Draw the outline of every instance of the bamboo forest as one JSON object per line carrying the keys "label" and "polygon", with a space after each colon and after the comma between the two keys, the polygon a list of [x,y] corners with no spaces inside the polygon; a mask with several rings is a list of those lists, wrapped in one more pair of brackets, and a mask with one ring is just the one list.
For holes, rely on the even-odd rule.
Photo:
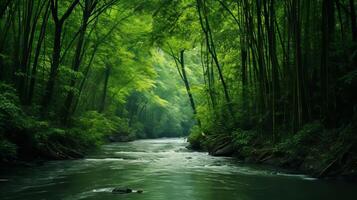
{"label": "bamboo forest", "polygon": [[357,1],[353,0],[0,0],[0,200],[70,200],[89,199],[112,200],[118,199],[139,200],[319,200],[356,199],[357,176]]}

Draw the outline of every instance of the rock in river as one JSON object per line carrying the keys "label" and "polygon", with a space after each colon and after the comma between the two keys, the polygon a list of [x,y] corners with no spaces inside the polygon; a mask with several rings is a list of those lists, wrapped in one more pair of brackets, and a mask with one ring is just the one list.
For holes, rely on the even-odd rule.
{"label": "rock in river", "polygon": [[135,190],[128,188],[114,188],[112,191],[112,193],[124,194],[131,193],[143,193],[143,190]]}

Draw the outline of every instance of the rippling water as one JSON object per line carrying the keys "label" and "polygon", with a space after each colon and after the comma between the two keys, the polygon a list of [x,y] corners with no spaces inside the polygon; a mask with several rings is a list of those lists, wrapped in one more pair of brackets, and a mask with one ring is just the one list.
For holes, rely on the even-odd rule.
{"label": "rippling water", "polygon": [[[82,160],[48,162],[43,166],[31,168],[22,168],[10,169],[0,172],[0,179],[8,179],[8,182],[0,182],[0,200],[55,200],[59,199],[68,200],[87,199],[110,200],[122,199],[133,200],[271,200],[316,200],[320,199],[331,200],[355,199],[357,185],[340,181],[326,181],[318,180],[302,175],[294,175],[267,168],[242,164],[231,158],[221,158],[209,156],[205,153],[188,151],[185,147],[187,143],[182,139],[158,139],[154,140],[140,140],[128,143],[115,143],[103,146],[102,149]],[[119,186],[145,190],[143,194],[111,194],[112,189]]]}

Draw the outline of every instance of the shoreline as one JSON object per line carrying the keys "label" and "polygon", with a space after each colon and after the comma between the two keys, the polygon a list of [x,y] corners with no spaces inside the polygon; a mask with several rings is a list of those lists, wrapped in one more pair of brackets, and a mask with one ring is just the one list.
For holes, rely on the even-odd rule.
{"label": "shoreline", "polygon": [[[217,154],[218,149],[203,147],[198,148],[190,144],[186,147],[192,151],[207,152],[210,156],[219,157],[230,157],[244,164],[251,164],[265,166],[285,170],[292,174],[302,174],[314,178],[321,180],[341,180],[348,181],[357,182],[357,171],[350,171],[346,170],[347,166],[338,167],[333,163],[321,169],[322,164],[320,162],[319,158],[309,156],[301,157],[290,157],[283,153],[285,152],[275,152],[273,148],[268,148],[255,149],[255,151],[247,153],[245,152],[239,151],[233,148],[226,148],[227,152],[221,151]],[[220,146],[223,150],[225,147]],[[233,145],[229,143],[228,145]]]}

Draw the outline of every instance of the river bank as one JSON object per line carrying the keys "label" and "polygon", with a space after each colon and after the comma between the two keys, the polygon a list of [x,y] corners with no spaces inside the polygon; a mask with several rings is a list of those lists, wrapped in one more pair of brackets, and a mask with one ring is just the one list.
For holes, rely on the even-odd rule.
{"label": "river bank", "polygon": [[17,150],[16,154],[8,159],[0,159],[0,169],[20,166],[25,167],[36,167],[41,166],[45,163],[50,161],[67,160],[73,160],[82,159],[89,154],[99,148],[103,145],[111,143],[126,142],[130,142],[135,140],[134,136],[130,136],[119,134],[114,134],[106,137],[103,137],[100,141],[101,144],[97,144],[92,146],[86,145],[71,146],[71,144],[65,143],[60,143],[56,140],[51,140],[46,142],[48,143],[43,146],[45,147],[29,146],[20,146]]}
{"label": "river bank", "polygon": [[357,156],[355,143],[350,143],[346,146],[342,146],[338,148],[332,145],[337,143],[323,141],[303,144],[305,145],[280,143],[276,144],[266,143],[256,139],[252,145],[237,143],[232,138],[216,139],[209,136],[205,136],[201,138],[200,144],[195,143],[188,145],[190,149],[201,151],[206,151],[213,156],[227,156],[232,157],[242,162],[249,164],[259,164],[277,167],[286,169],[294,173],[300,173],[307,174],[313,177],[324,179],[342,179],[354,181],[357,181]]}
{"label": "river bank", "polygon": [[251,131],[240,131],[229,134],[214,134],[210,135],[204,134],[190,136],[189,139],[191,149],[208,151],[210,155],[217,156],[231,156],[245,163],[250,163],[267,165],[287,169],[299,173],[303,173],[317,178],[332,179],[341,179],[357,181],[357,152],[356,137],[354,133],[355,127],[351,125],[338,130],[325,130],[318,124],[311,124],[306,126],[295,135],[274,143],[266,138],[262,137]]}

